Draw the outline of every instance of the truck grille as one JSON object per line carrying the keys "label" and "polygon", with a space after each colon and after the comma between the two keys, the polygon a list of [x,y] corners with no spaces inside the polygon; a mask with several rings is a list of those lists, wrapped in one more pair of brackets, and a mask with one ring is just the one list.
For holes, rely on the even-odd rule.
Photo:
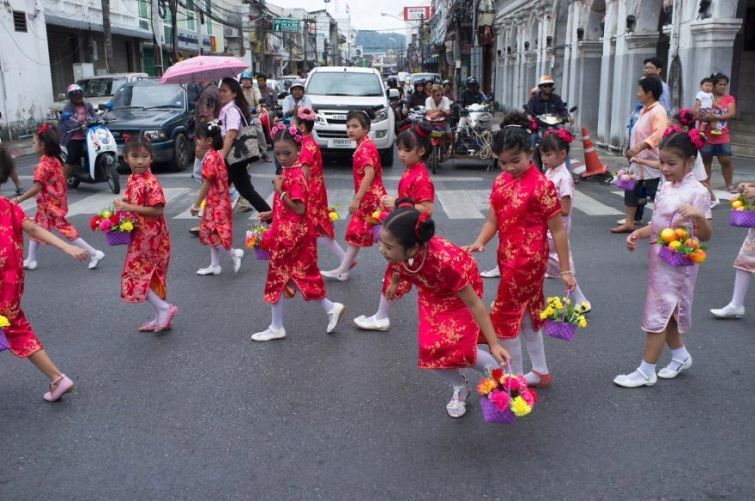
{"label": "truck grille", "polygon": [[344,139],[348,138],[346,131],[323,131],[317,130],[317,134],[320,138],[329,139]]}

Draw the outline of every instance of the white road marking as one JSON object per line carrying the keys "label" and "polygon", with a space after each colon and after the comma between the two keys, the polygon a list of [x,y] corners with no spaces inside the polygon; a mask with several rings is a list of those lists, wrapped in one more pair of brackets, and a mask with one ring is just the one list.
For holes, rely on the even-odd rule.
{"label": "white road marking", "polygon": [[590,216],[622,215],[623,213],[592,198],[578,191],[574,191],[573,207]]}
{"label": "white road marking", "polygon": [[480,211],[489,208],[489,202],[490,190],[440,190],[436,192],[437,198],[449,219],[484,219],[487,217]]}
{"label": "white road marking", "polygon": [[[86,197],[83,199],[69,205],[68,217],[82,214],[94,214],[112,205],[114,199],[123,195],[115,195],[108,192],[106,193],[100,193]],[[187,188],[164,188],[164,193],[168,205],[169,203],[190,190]]]}

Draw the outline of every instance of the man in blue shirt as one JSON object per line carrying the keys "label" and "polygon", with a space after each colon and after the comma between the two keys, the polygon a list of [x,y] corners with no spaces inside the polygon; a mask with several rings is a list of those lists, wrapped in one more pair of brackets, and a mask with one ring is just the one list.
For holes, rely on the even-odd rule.
{"label": "man in blue shirt", "polygon": [[292,83],[289,89],[290,94],[285,99],[282,106],[282,110],[286,123],[290,122],[290,120],[298,111],[299,107],[312,107],[312,104],[308,96],[305,96],[304,91],[305,93],[304,80],[298,79]]}
{"label": "man in blue shirt", "polygon": [[661,81],[663,90],[659,102],[666,110],[669,117],[672,116],[670,88],[666,82],[660,77],[663,69],[663,64],[659,58],[655,57],[644,59],[643,65],[644,63],[643,72],[644,76],[649,76],[653,75],[658,77]]}

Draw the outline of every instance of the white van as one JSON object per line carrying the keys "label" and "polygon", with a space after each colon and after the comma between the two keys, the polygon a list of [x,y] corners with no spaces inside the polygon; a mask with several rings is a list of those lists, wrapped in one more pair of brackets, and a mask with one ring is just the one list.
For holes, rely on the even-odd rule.
{"label": "white van", "polygon": [[312,103],[317,115],[313,136],[323,152],[329,152],[352,150],[357,146],[348,137],[346,131],[346,116],[350,110],[371,110],[375,115],[371,125],[370,135],[380,152],[382,166],[392,167],[394,154],[393,149],[395,138],[395,117],[388,103],[385,85],[379,72],[374,68],[351,67],[316,67],[308,76],[305,91]]}

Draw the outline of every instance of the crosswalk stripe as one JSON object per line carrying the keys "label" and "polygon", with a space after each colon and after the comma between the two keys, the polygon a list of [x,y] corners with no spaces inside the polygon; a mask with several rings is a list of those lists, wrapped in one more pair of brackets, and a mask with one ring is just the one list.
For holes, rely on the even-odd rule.
{"label": "crosswalk stripe", "polygon": [[[87,197],[74,203],[69,206],[68,217],[82,214],[94,214],[112,205],[114,199],[120,196],[109,193],[98,193]],[[164,193],[168,204],[183,194],[188,192],[189,188],[164,188]]]}
{"label": "crosswalk stripe", "polygon": [[578,191],[574,191],[573,207],[588,215],[593,216],[622,215],[622,212],[604,204]]}
{"label": "crosswalk stripe", "polygon": [[449,219],[484,219],[487,217],[480,211],[489,208],[488,198],[489,200],[490,190],[440,190],[436,192],[437,198]]}

